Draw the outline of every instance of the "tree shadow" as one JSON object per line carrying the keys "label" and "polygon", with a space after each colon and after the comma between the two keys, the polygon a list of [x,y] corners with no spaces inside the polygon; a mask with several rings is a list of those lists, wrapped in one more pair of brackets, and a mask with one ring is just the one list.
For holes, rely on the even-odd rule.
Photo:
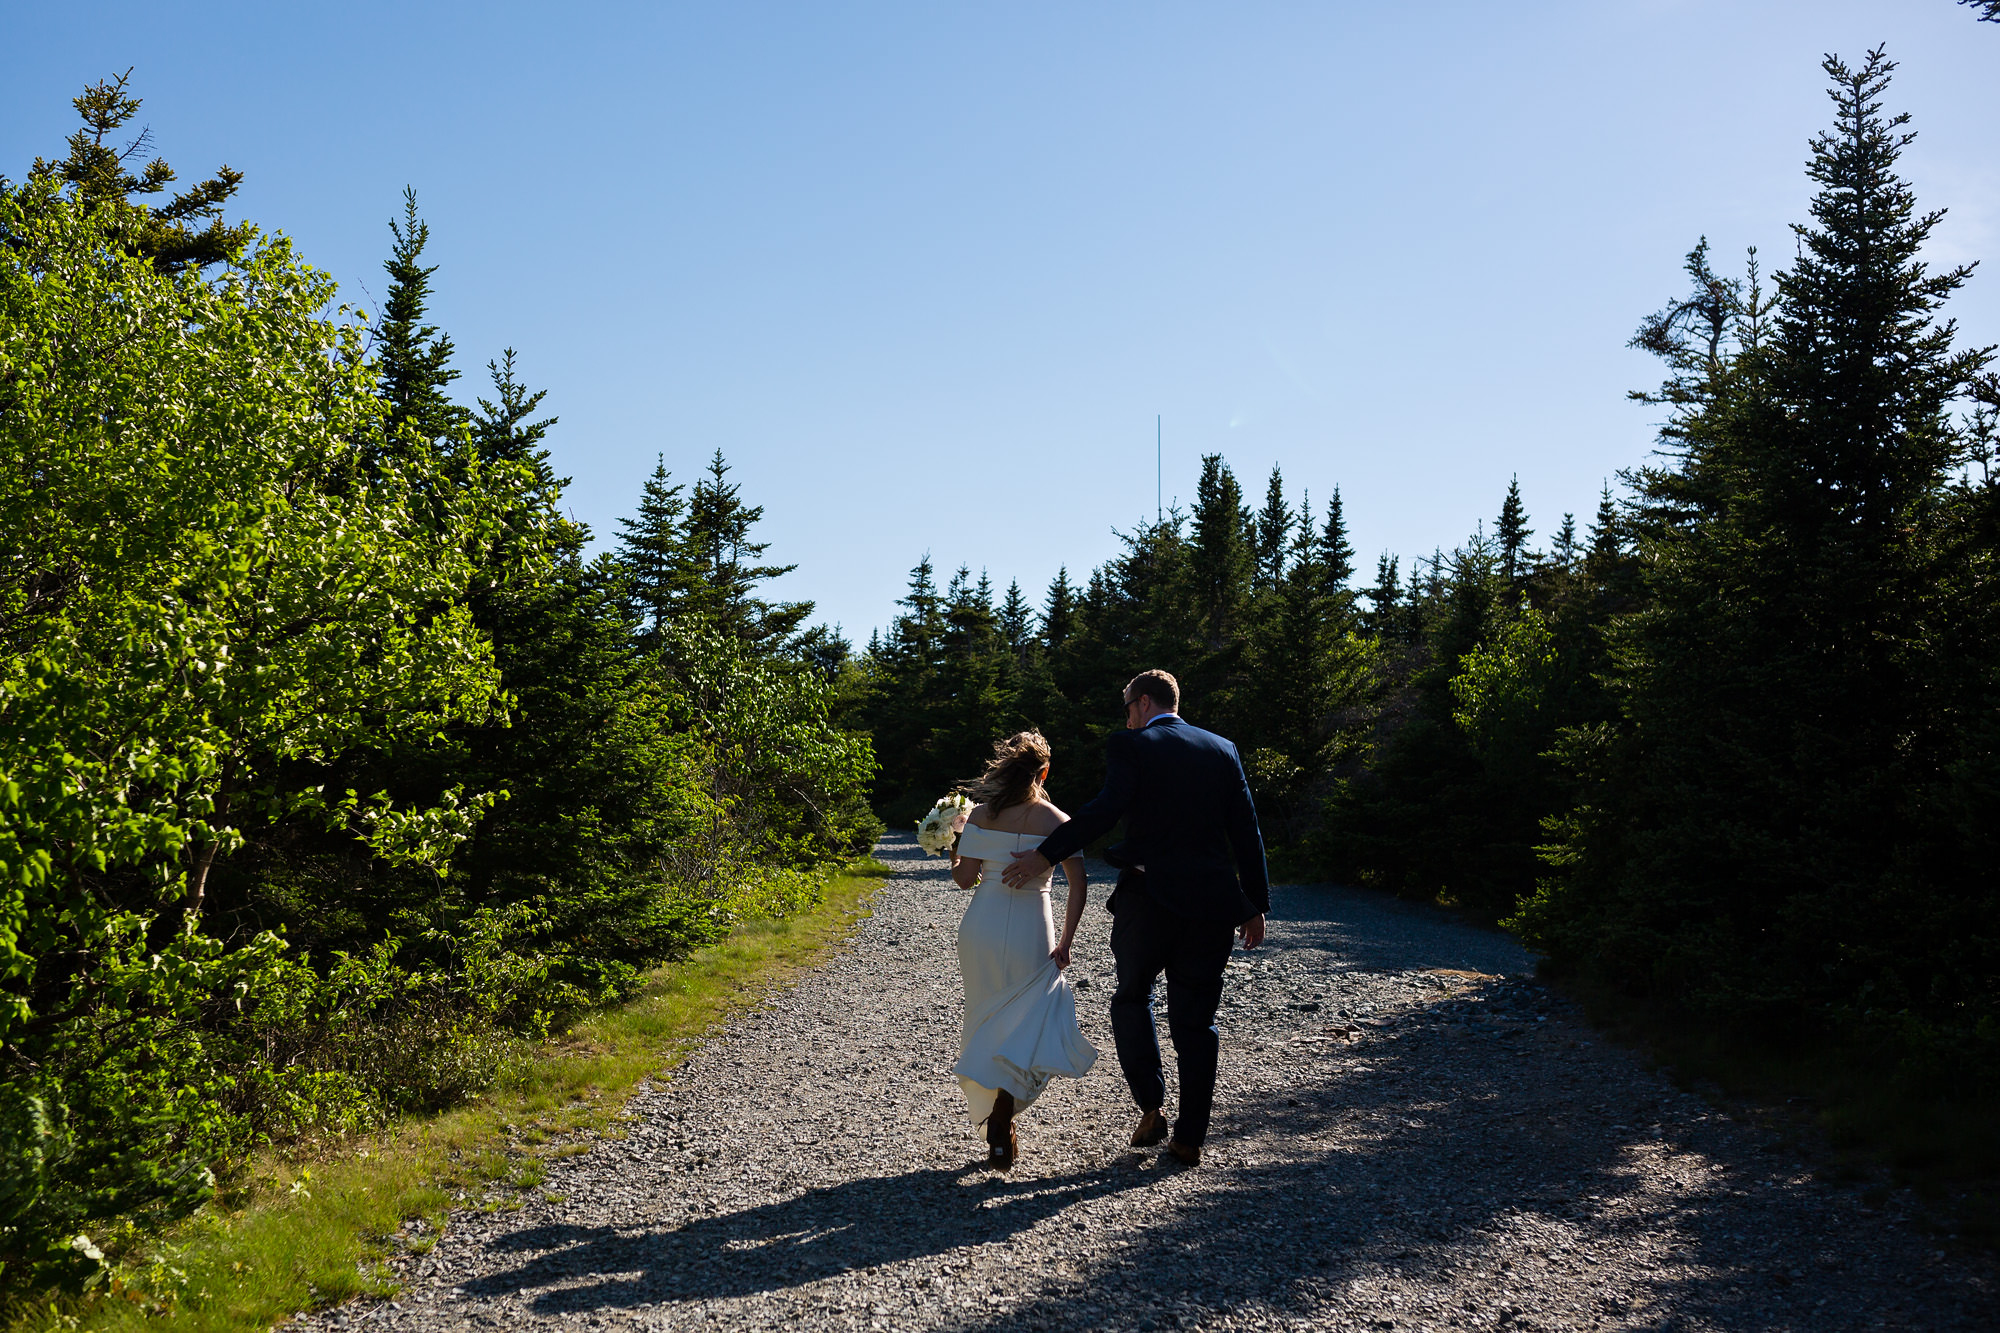
{"label": "tree shadow", "polygon": [[540,1294],[529,1307],[540,1314],[636,1306],[662,1301],[738,1297],[798,1286],[843,1273],[1006,1240],[1076,1204],[1146,1184],[1148,1178],[1124,1161],[1102,1169],[1020,1181],[992,1174],[981,1164],[848,1181],[749,1209],[692,1219],[675,1226],[589,1227],[552,1224],[506,1233],[489,1242],[489,1252],[535,1252],[522,1263],[463,1284],[467,1295],[497,1296],[560,1282],[574,1284]]}
{"label": "tree shadow", "polygon": [[[1836,1331],[1878,1327],[1993,1328],[1991,1298],[1973,1275],[1930,1270],[1928,1290],[1905,1284],[1929,1256],[1917,1238],[1869,1221],[1821,1184],[1772,1179],[1771,1160],[1740,1127],[1699,1126],[1668,1084],[1613,1051],[1579,1052],[1536,1020],[1541,988],[1499,976],[1508,955],[1454,922],[1385,943],[1345,891],[1284,890],[1277,915],[1280,949],[1321,953],[1329,971],[1460,970],[1456,999],[1407,1011],[1360,1045],[1319,1042],[1320,1064],[1263,1095],[1224,1095],[1211,1160],[1157,1208],[1126,1209],[1120,1247],[1102,1244],[1103,1209],[1072,1233],[1065,1212],[1129,1190],[1157,1188],[1165,1173],[1124,1152],[1100,1168],[1038,1178],[993,1176],[972,1165],[858,1179],[737,1211],[624,1227],[537,1226],[495,1237],[488,1253],[521,1256],[511,1267],[465,1283],[465,1294],[493,1296],[540,1288],[528,1308],[543,1315],[759,1295],[870,1269],[1011,1242],[1010,1303],[998,1308],[939,1307],[910,1292],[889,1327],[1142,1330],[1217,1323],[1225,1316],[1320,1324],[1344,1314],[1358,1327],[1604,1327]],[[1700,1154],[1706,1168],[1665,1182],[1646,1163],[1654,1125]],[[1581,1250],[1646,1235],[1675,1239],[1652,1247],[1648,1264],[1617,1263],[1595,1274]],[[1324,1017],[1300,1015],[1298,1033],[1249,1037],[1252,1044],[1312,1037]],[[887,841],[877,854],[890,863],[930,861],[911,845]],[[1073,1277],[1057,1272],[1054,1237],[1072,1238]],[[1258,1144],[1258,1160],[1232,1159],[1231,1143]],[[1394,1308],[1378,1293],[1386,1281],[1404,1295]],[[1238,1073],[1256,1057],[1238,1048]]]}
{"label": "tree shadow", "polygon": [[[1356,1047],[1327,1042],[1327,1070],[1260,1101],[1224,1098],[1217,1115],[1221,1162],[1198,1169],[1203,1187],[1140,1225],[1129,1249],[1098,1254],[1084,1279],[1049,1278],[1004,1312],[965,1312],[952,1327],[997,1329],[1159,1329],[1263,1309],[1282,1325],[1357,1312],[1352,1285],[1394,1281],[1417,1297],[1372,1306],[1354,1327],[1616,1327],[1826,1331],[1887,1327],[1998,1328],[1990,1283],[1977,1274],[1936,1269],[1914,1287],[1909,1276],[1932,1257],[1919,1236],[1887,1231],[1825,1186],[1773,1171],[1767,1146],[1739,1128],[1697,1123],[1665,1079],[1634,1069],[1622,1052],[1575,1049],[1535,1021],[1545,993],[1517,977],[1463,977],[1454,1002],[1406,1012],[1381,1040]],[[1506,954],[1442,939],[1383,948],[1343,919],[1348,895],[1289,892],[1281,906],[1285,948],[1317,948],[1362,971],[1452,967],[1475,973]],[[1578,1251],[1642,1234],[1675,1238],[1655,1249],[1656,1264],[1600,1270]],[[1662,1178],[1644,1153],[1663,1138],[1695,1148],[1709,1168],[1701,1180]],[[1229,1140],[1271,1144],[1273,1161],[1229,1166]],[[1560,1272],[1564,1296],[1535,1290],[1544,1271]],[[1644,1098],[1597,1110],[1624,1096],[1629,1081]],[[1503,1258],[1513,1270],[1492,1280]]]}

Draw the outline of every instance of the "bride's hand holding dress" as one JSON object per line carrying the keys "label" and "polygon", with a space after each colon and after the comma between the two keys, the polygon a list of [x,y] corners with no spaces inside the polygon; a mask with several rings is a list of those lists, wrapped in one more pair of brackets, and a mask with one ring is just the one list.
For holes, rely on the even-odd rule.
{"label": "bride's hand holding dress", "polygon": [[1043,801],[1029,808],[1015,807],[999,813],[1003,822],[1021,825],[1018,831],[983,826],[984,807],[976,808],[960,837],[952,872],[955,882],[974,891],[959,927],[958,948],[965,991],[965,1021],[957,1074],[975,1126],[992,1115],[999,1092],[1009,1093],[1014,1111],[1033,1103],[1054,1076],[1081,1077],[1094,1065],[1098,1053],[1076,1026],[1074,993],[1063,974],[1086,897],[1081,861],[1064,865],[1071,886],[1064,930],[1058,942],[1049,901],[1050,873],[1020,890],[1007,887],[996,872],[1019,848],[1035,846],[1062,817]]}

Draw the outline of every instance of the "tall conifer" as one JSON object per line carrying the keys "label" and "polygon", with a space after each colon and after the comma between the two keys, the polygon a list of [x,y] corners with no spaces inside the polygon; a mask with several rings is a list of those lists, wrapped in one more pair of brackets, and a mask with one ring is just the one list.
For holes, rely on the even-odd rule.
{"label": "tall conifer", "polygon": [[[1315,557],[1324,593],[1330,597],[1339,597],[1345,593],[1355,572],[1353,547],[1349,541],[1340,490],[1337,485],[1329,502],[1324,525],[1320,530],[1315,548]],[[1310,514],[1305,519],[1310,524]]]}
{"label": "tall conifer", "polygon": [[1044,641],[1051,651],[1061,649],[1075,628],[1076,614],[1076,594],[1068,579],[1066,566],[1062,566],[1052,580],[1045,598],[1043,614],[1043,629]]}
{"label": "tall conifer", "polygon": [[1204,456],[1194,511],[1191,562],[1196,608],[1210,652],[1224,648],[1231,640],[1250,590],[1254,557],[1239,484],[1219,453]]}
{"label": "tall conifer", "polygon": [[[1280,467],[1274,465],[1267,483],[1266,501],[1257,518],[1254,530],[1255,549],[1255,585],[1260,591],[1275,588],[1283,576],[1286,550],[1293,521],[1292,515],[1285,501]],[[1304,519],[1309,525],[1311,516],[1308,510]]]}
{"label": "tall conifer", "polygon": [[1023,660],[1033,645],[1035,634],[1035,613],[1017,581],[1011,579],[1005,597],[997,613],[999,633],[1010,651],[1018,660]]}
{"label": "tall conifer", "polygon": [[451,339],[435,325],[426,322],[432,297],[431,279],[438,266],[420,263],[430,238],[430,227],[419,215],[414,187],[405,187],[403,219],[389,221],[394,244],[384,267],[391,280],[381,313],[374,327],[372,349],[378,368],[379,393],[388,407],[377,448],[392,454],[404,448],[408,432],[418,445],[450,448],[467,429],[472,414],[452,401],[445,390],[460,375],[450,364],[455,351]]}
{"label": "tall conifer", "polygon": [[1526,543],[1534,531],[1527,526],[1527,516],[1516,477],[1512,478],[1496,524],[1495,537],[1500,573],[1510,583],[1517,581],[1525,571]]}
{"label": "tall conifer", "polygon": [[1553,553],[1558,563],[1566,568],[1573,564],[1578,552],[1578,546],[1574,513],[1565,512],[1564,516],[1553,543]]}
{"label": "tall conifer", "polygon": [[709,622],[759,651],[775,651],[787,644],[813,611],[813,602],[768,603],[755,595],[758,585],[792,572],[796,565],[768,566],[755,564],[770,545],[751,536],[765,511],[742,501],[740,484],[727,480],[730,469],[720,449],[715,450],[705,475],[696,479],[689,496],[685,522],[686,550],[695,565],[688,596],[691,607]]}
{"label": "tall conifer", "polygon": [[1528,926],[1566,958],[1723,1019],[1794,1033],[1843,1005],[1905,1010],[1900,1030],[2000,1020],[1975,976],[2000,973],[2000,952],[1969,943],[1993,896],[1948,871],[1968,835],[1945,819],[1926,827],[1912,817],[1948,786],[1969,713],[1932,713],[1951,613],[1938,594],[1965,564],[1944,556],[1949,484],[1960,441],[1948,408],[1983,369],[1991,353],[1953,350],[1955,329],[1939,309],[1970,269],[1929,269],[1919,256],[1940,215],[1920,213],[1895,164],[1910,135],[1880,105],[1894,65],[1877,49],[1857,68],[1826,60],[1837,124],[1813,140],[1808,174],[1818,187],[1793,269],[1777,277],[1778,305],[1754,347],[1739,335],[1663,431],[1673,461],[1637,472],[1629,521],[1651,607],[1614,625],[1616,687],[1627,721],[1596,805],[1578,817],[1562,885],[1529,914]]}
{"label": "tall conifer", "polygon": [[688,552],[685,525],[687,502],[683,486],[672,482],[662,455],[644,486],[633,518],[620,518],[619,555],[627,577],[633,613],[649,642],[657,642],[690,592],[693,563]]}
{"label": "tall conifer", "polygon": [[125,73],[90,85],[72,103],[84,124],[68,138],[68,155],[57,162],[37,158],[29,170],[29,180],[58,185],[87,210],[115,212],[113,237],[127,252],[146,259],[162,274],[235,260],[255,233],[248,223],[225,224],[220,217],[224,206],[241,185],[242,173],[223,165],[215,175],[160,204],[146,201],[165,192],[177,176],[165,160],[155,157],[133,172],[152,144],[150,130],[143,129],[122,147],[115,146],[115,136],[138,112],[143,100],[129,96],[130,67]]}
{"label": "tall conifer", "polygon": [[549,429],[558,423],[558,418],[531,419],[548,392],[544,389],[530,392],[517,376],[514,348],[504,348],[501,359],[487,364],[498,402],[480,398],[472,424],[474,446],[483,460],[526,463],[532,467],[542,490],[560,489],[568,484],[567,479],[556,479],[548,463],[549,451],[541,445]]}

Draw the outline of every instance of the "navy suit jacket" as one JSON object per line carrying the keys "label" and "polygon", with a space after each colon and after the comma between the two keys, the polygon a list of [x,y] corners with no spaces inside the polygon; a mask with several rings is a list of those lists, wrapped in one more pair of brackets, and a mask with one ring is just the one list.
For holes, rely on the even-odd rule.
{"label": "navy suit jacket", "polygon": [[1136,882],[1130,867],[1144,867],[1142,892],[1167,909],[1191,919],[1237,925],[1269,910],[1268,877],[1264,849],[1248,781],[1233,743],[1170,715],[1158,718],[1142,730],[1116,732],[1107,740],[1107,780],[1102,792],[1040,844],[1040,853],[1054,865],[1110,831],[1122,816],[1127,822],[1127,839],[1106,853],[1112,863],[1128,868],[1119,880],[1121,889]]}

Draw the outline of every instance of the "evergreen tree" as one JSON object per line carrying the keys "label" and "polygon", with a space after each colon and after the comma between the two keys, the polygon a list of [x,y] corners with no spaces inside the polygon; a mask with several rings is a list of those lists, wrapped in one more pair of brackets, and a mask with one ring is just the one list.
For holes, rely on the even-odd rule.
{"label": "evergreen tree", "polygon": [[128,95],[129,68],[124,74],[92,84],[72,102],[84,124],[68,138],[68,155],[57,162],[36,158],[27,179],[61,188],[87,211],[112,213],[112,235],[127,252],[150,260],[157,271],[167,274],[235,260],[255,232],[249,224],[226,225],[221,218],[223,207],[239,188],[243,174],[223,165],[215,176],[180,193],[163,204],[147,204],[141,199],[162,194],[177,177],[166,161],[154,157],[135,174],[132,168],[151,146],[150,130],[143,130],[120,149],[108,141],[136,115],[143,101]]}
{"label": "evergreen tree", "polygon": [[628,595],[633,615],[648,645],[657,645],[692,592],[695,561],[690,555],[685,527],[688,507],[683,485],[672,483],[662,455],[644,486],[633,518],[620,518],[619,556],[628,582]]}
{"label": "evergreen tree", "polygon": [[914,819],[961,774],[935,751],[934,738],[948,700],[947,660],[948,604],[937,588],[931,556],[927,553],[911,571],[905,595],[897,601],[902,610],[869,654],[870,680],[862,714],[882,762],[875,785],[875,804],[889,817]]}
{"label": "evergreen tree", "polygon": [[823,625],[815,625],[797,638],[794,650],[796,656],[823,678],[830,680],[840,676],[853,657],[852,643],[844,636],[841,625],[837,624],[830,628]]}
{"label": "evergreen tree", "polygon": [[1261,814],[1271,836],[1288,843],[1302,830],[1307,794],[1347,746],[1360,704],[1371,690],[1370,653],[1365,643],[1348,633],[1350,594],[1330,574],[1326,561],[1329,551],[1351,562],[1337,500],[1329,509],[1328,528],[1316,531],[1308,508],[1301,516],[1280,583],[1273,592],[1271,613],[1259,620],[1250,649],[1255,668],[1250,694],[1255,707],[1243,721],[1239,744],[1248,743],[1252,781]]}
{"label": "evergreen tree", "polygon": [[1574,563],[1579,550],[1575,525],[1575,517],[1573,513],[1565,512],[1562,523],[1554,539],[1553,553],[1557,562],[1566,568]]}
{"label": "evergreen tree", "polygon": [[[1691,372],[1668,360],[1679,409],[1662,432],[1674,461],[1638,472],[1630,521],[1650,606],[1612,629],[1623,724],[1563,852],[1565,874],[1527,914],[1529,930],[1564,961],[1718,1018],[1794,1033],[1843,1005],[1902,1014],[1901,1035],[1996,1022],[1987,978],[2000,972],[2000,955],[1972,940],[1993,909],[1990,874],[1971,871],[1965,853],[1987,837],[1962,820],[1913,821],[1964,778],[1966,718],[1991,713],[1990,674],[1983,705],[1934,713],[1951,660],[1948,597],[1971,552],[1948,553],[1951,483],[1960,441],[1948,407],[1982,372],[1990,353],[1953,350],[1954,327],[1939,311],[1970,270],[1929,270],[1918,256],[1940,215],[1921,214],[1894,164],[1910,136],[1880,106],[1893,66],[1878,49],[1857,70],[1828,58],[1837,127],[1813,140],[1809,175],[1819,187],[1794,269],[1778,277],[1775,311],[1753,345],[1741,332]],[[1613,543],[1608,517],[1593,545]]]}
{"label": "evergreen tree", "polygon": [[1959,4],[1971,7],[1978,11],[1977,16],[1980,21],[2000,23],[2000,0],[1959,0]]}
{"label": "evergreen tree", "polygon": [[1375,583],[1365,591],[1370,601],[1370,609],[1366,624],[1368,629],[1379,638],[1397,637],[1393,633],[1402,599],[1399,571],[1400,558],[1385,551],[1379,555]]}
{"label": "evergreen tree", "polygon": [[998,612],[998,629],[1002,640],[1018,664],[1025,665],[1028,656],[1035,646],[1035,612],[1025,596],[1017,580],[1011,580],[1005,598]]}
{"label": "evergreen tree", "polygon": [[685,550],[692,564],[686,601],[692,613],[753,649],[767,653],[783,650],[813,611],[812,602],[768,603],[755,596],[757,585],[792,572],[796,565],[764,566],[752,563],[768,549],[769,543],[752,540],[751,532],[763,516],[763,507],[744,504],[738,484],[726,480],[730,469],[719,449],[713,455],[706,475],[696,480],[689,497],[685,523]]}
{"label": "evergreen tree", "polygon": [[1077,612],[1075,593],[1068,580],[1066,566],[1060,567],[1046,594],[1043,613],[1043,638],[1048,648],[1052,651],[1061,649],[1075,629]]}
{"label": "evergreen tree", "polygon": [[1518,477],[1513,477],[1510,482],[1496,526],[1495,538],[1497,545],[1499,567],[1502,577],[1512,585],[1521,577],[1527,559],[1526,544],[1533,531],[1527,525],[1527,517],[1518,484]]}
{"label": "evergreen tree", "polygon": [[[1259,513],[1254,527],[1255,553],[1254,587],[1263,592],[1277,587],[1284,574],[1285,556],[1293,521],[1292,515],[1284,498],[1281,470],[1274,464],[1267,485],[1267,497],[1263,508]],[[1310,523],[1310,508],[1305,511],[1305,522]]]}
{"label": "evergreen tree", "polygon": [[530,420],[547,393],[546,389],[529,392],[516,376],[515,351],[512,347],[504,349],[500,360],[487,362],[498,403],[480,397],[472,425],[474,446],[482,460],[528,464],[534,471],[538,486],[544,490],[560,490],[568,485],[568,479],[556,479],[548,463],[549,451],[541,445],[549,429],[558,423],[558,417]]}
{"label": "evergreen tree", "polygon": [[1602,488],[1599,502],[1588,537],[1589,551],[1593,557],[1602,558],[1614,557],[1619,551],[1621,544],[1619,515],[1608,482]]}
{"label": "evergreen tree", "polygon": [[[1193,532],[1190,560],[1195,606],[1208,652],[1223,650],[1231,642],[1250,589],[1254,557],[1239,485],[1219,453],[1204,456],[1192,518]],[[1145,586],[1158,587],[1162,581],[1158,577],[1143,580]]]}
{"label": "evergreen tree", "polygon": [[431,278],[437,267],[420,263],[431,234],[427,223],[419,218],[415,189],[405,187],[403,220],[388,223],[395,243],[384,267],[391,280],[381,314],[374,327],[372,349],[377,365],[379,393],[389,409],[372,452],[399,456],[414,441],[417,445],[448,448],[465,432],[472,414],[452,401],[445,390],[459,375],[450,363],[455,351],[451,339],[436,326],[425,323],[431,298]]}
{"label": "evergreen tree", "polygon": [[[1348,538],[1340,491],[1337,486],[1329,503],[1324,525],[1320,532],[1314,553],[1323,591],[1327,596],[1337,598],[1344,597],[1355,571],[1354,550]],[[1308,512],[1305,522],[1311,521]]]}

